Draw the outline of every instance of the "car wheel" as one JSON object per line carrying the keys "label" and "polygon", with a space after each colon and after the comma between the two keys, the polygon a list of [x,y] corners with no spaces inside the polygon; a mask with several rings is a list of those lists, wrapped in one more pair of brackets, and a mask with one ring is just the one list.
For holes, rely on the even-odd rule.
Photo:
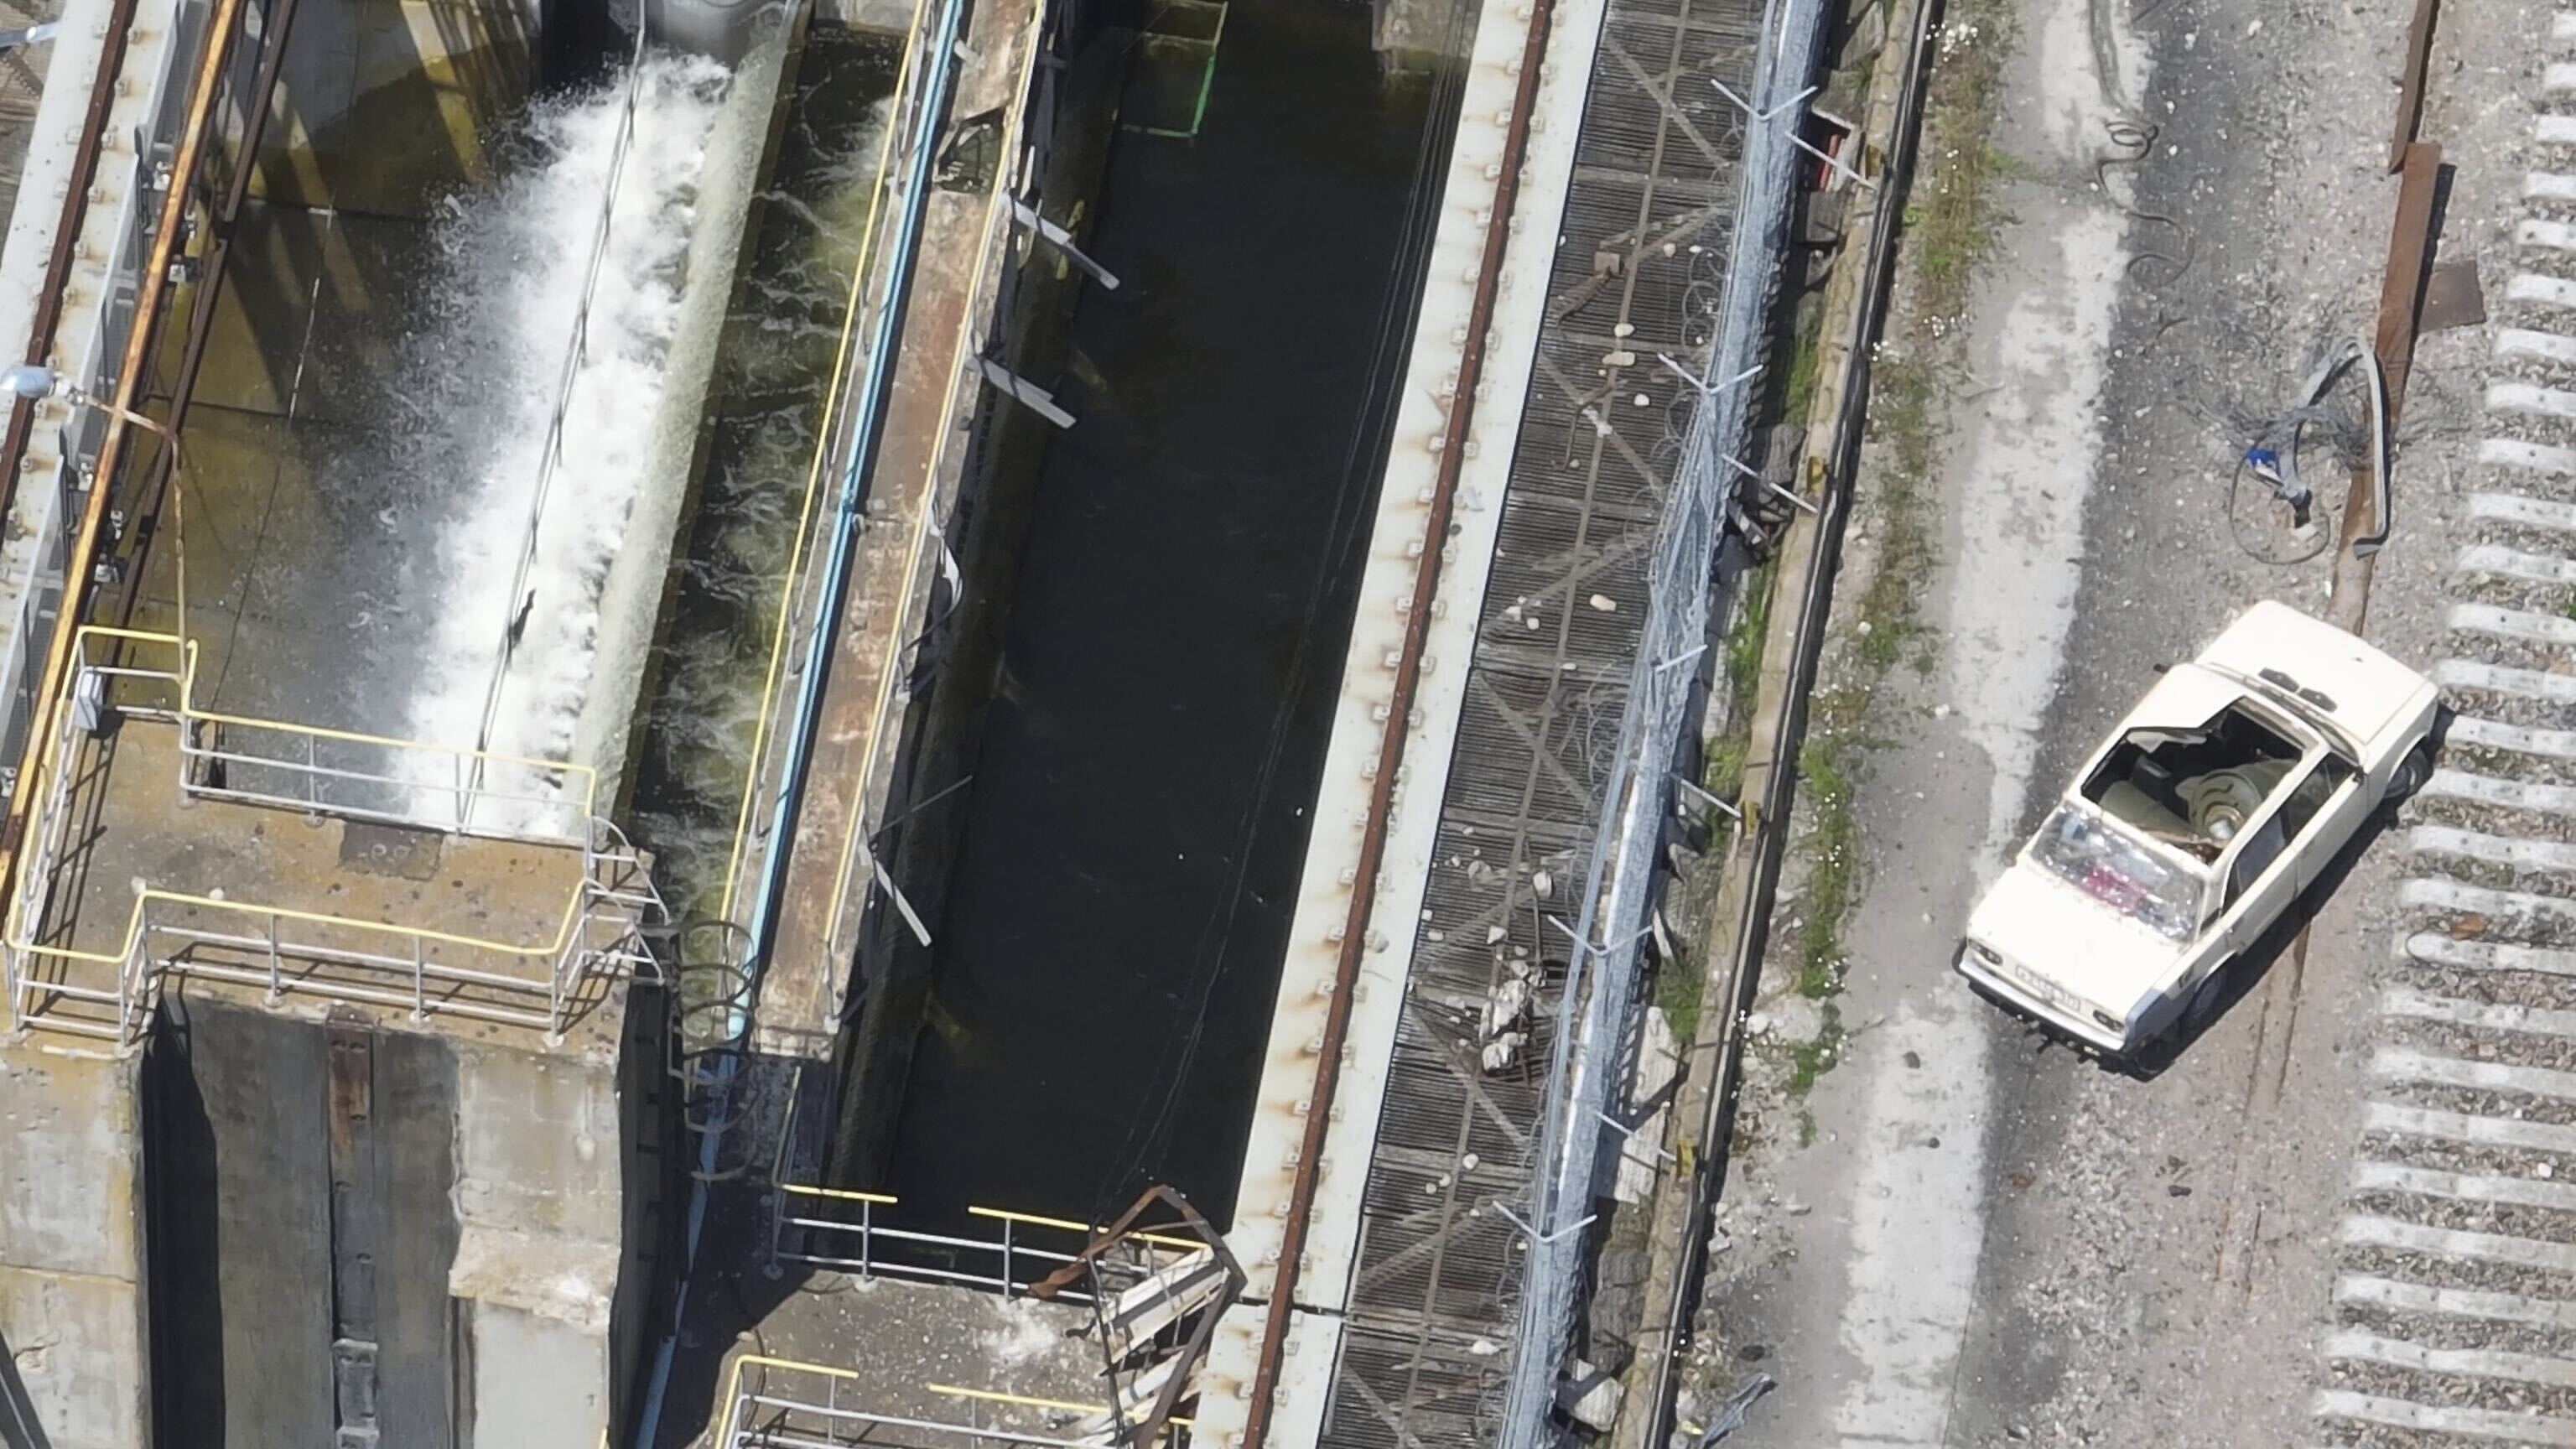
{"label": "car wheel", "polygon": [[2196,987],[2181,1016],[2181,1022],[2195,1028],[2204,1024],[2215,1014],[2226,993],[2230,973],[2236,961],[2232,956],[2217,963]]}
{"label": "car wheel", "polygon": [[2389,807],[2401,804],[2419,791],[2429,780],[2433,772],[2432,750],[2429,740],[2417,744],[2393,770],[2384,800]]}

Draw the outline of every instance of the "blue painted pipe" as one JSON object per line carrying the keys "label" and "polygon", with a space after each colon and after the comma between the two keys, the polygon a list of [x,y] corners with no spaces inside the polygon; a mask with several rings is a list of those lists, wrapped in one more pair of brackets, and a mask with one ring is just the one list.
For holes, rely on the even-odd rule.
{"label": "blue painted pipe", "polygon": [[[938,138],[954,77],[956,43],[967,0],[937,0],[939,8],[920,58],[924,68],[924,94],[908,131],[900,216],[891,234],[885,314],[871,341],[853,398],[860,411],[840,485],[823,585],[821,614],[811,635],[788,742],[786,770],[760,875],[744,964],[745,988],[728,1013],[729,1037],[738,1040],[748,1035],[748,1002],[755,999],[774,936],[791,828],[804,796],[811,739],[819,716],[831,643],[838,636],[861,510],[864,476],[877,444],[904,302],[915,263]],[[685,1321],[708,1205],[708,1178],[716,1169],[720,1133],[704,1136],[686,1221],[680,1283],[669,1329],[657,1349],[636,1438],[636,1449],[655,1446],[681,1324]],[[713,1091],[729,1091],[739,1060],[728,1054],[718,1062]]]}

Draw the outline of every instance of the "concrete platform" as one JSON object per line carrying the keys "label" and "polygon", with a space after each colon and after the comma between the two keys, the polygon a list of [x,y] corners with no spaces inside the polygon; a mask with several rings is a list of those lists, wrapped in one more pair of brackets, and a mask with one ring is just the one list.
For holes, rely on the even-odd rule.
{"label": "concrete platform", "polygon": [[[151,891],[149,953],[177,969],[267,995],[268,932],[278,932],[275,985],[282,999],[336,1000],[454,1018],[453,1031],[472,1040],[525,1039],[528,1023],[501,1019],[545,1014],[564,943],[593,913],[593,860],[580,847],[435,833],[192,794],[182,783],[178,724],[130,717],[104,739],[82,738],[69,805],[77,826],[60,856],[40,913],[24,920],[26,938],[52,949],[121,958],[134,946]],[[613,1031],[614,972],[586,976],[566,1004],[565,1030],[587,1036]],[[110,985],[105,962],[56,959],[52,964],[70,984]],[[632,928],[632,912],[622,922],[590,921],[600,934]],[[409,966],[416,957],[423,971],[416,1000]],[[372,970],[359,957],[386,958]]]}

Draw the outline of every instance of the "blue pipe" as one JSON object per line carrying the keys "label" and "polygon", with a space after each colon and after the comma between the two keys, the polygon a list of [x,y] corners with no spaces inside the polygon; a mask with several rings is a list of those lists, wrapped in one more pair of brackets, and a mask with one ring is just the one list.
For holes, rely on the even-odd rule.
{"label": "blue pipe", "polygon": [[[854,398],[859,409],[841,485],[823,583],[822,610],[811,636],[788,741],[786,770],[760,875],[744,964],[745,986],[728,1012],[729,1040],[747,1036],[750,1003],[756,996],[774,934],[793,822],[805,792],[811,738],[818,720],[832,641],[838,637],[862,507],[863,478],[875,449],[926,205],[938,136],[954,78],[956,44],[967,0],[938,0],[939,10],[923,54],[925,90],[908,132],[900,219],[892,234],[884,315],[872,338]],[[680,1332],[687,1310],[708,1208],[708,1180],[717,1167],[719,1132],[705,1133],[687,1215],[680,1281],[668,1330],[657,1349],[636,1438],[636,1449],[654,1449]],[[740,1059],[728,1054],[718,1062],[712,1091],[729,1092]]]}

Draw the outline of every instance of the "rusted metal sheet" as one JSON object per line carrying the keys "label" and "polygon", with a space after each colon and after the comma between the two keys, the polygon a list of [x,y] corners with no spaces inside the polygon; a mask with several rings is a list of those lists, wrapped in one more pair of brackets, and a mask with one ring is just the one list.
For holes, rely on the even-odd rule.
{"label": "rusted metal sheet", "polygon": [[[2385,277],[2373,335],[2373,352],[2385,386],[2387,433],[2393,437],[2401,413],[2436,246],[2437,204],[2443,165],[2440,145],[2417,142],[2406,148]],[[2328,612],[2334,623],[2360,634],[2366,618],[2373,559],[2367,552],[2357,555],[2355,544],[2385,536],[2389,520],[2381,518],[2370,459],[2366,458],[2352,473],[2335,561]],[[2381,462],[2393,471],[2392,457]]]}

